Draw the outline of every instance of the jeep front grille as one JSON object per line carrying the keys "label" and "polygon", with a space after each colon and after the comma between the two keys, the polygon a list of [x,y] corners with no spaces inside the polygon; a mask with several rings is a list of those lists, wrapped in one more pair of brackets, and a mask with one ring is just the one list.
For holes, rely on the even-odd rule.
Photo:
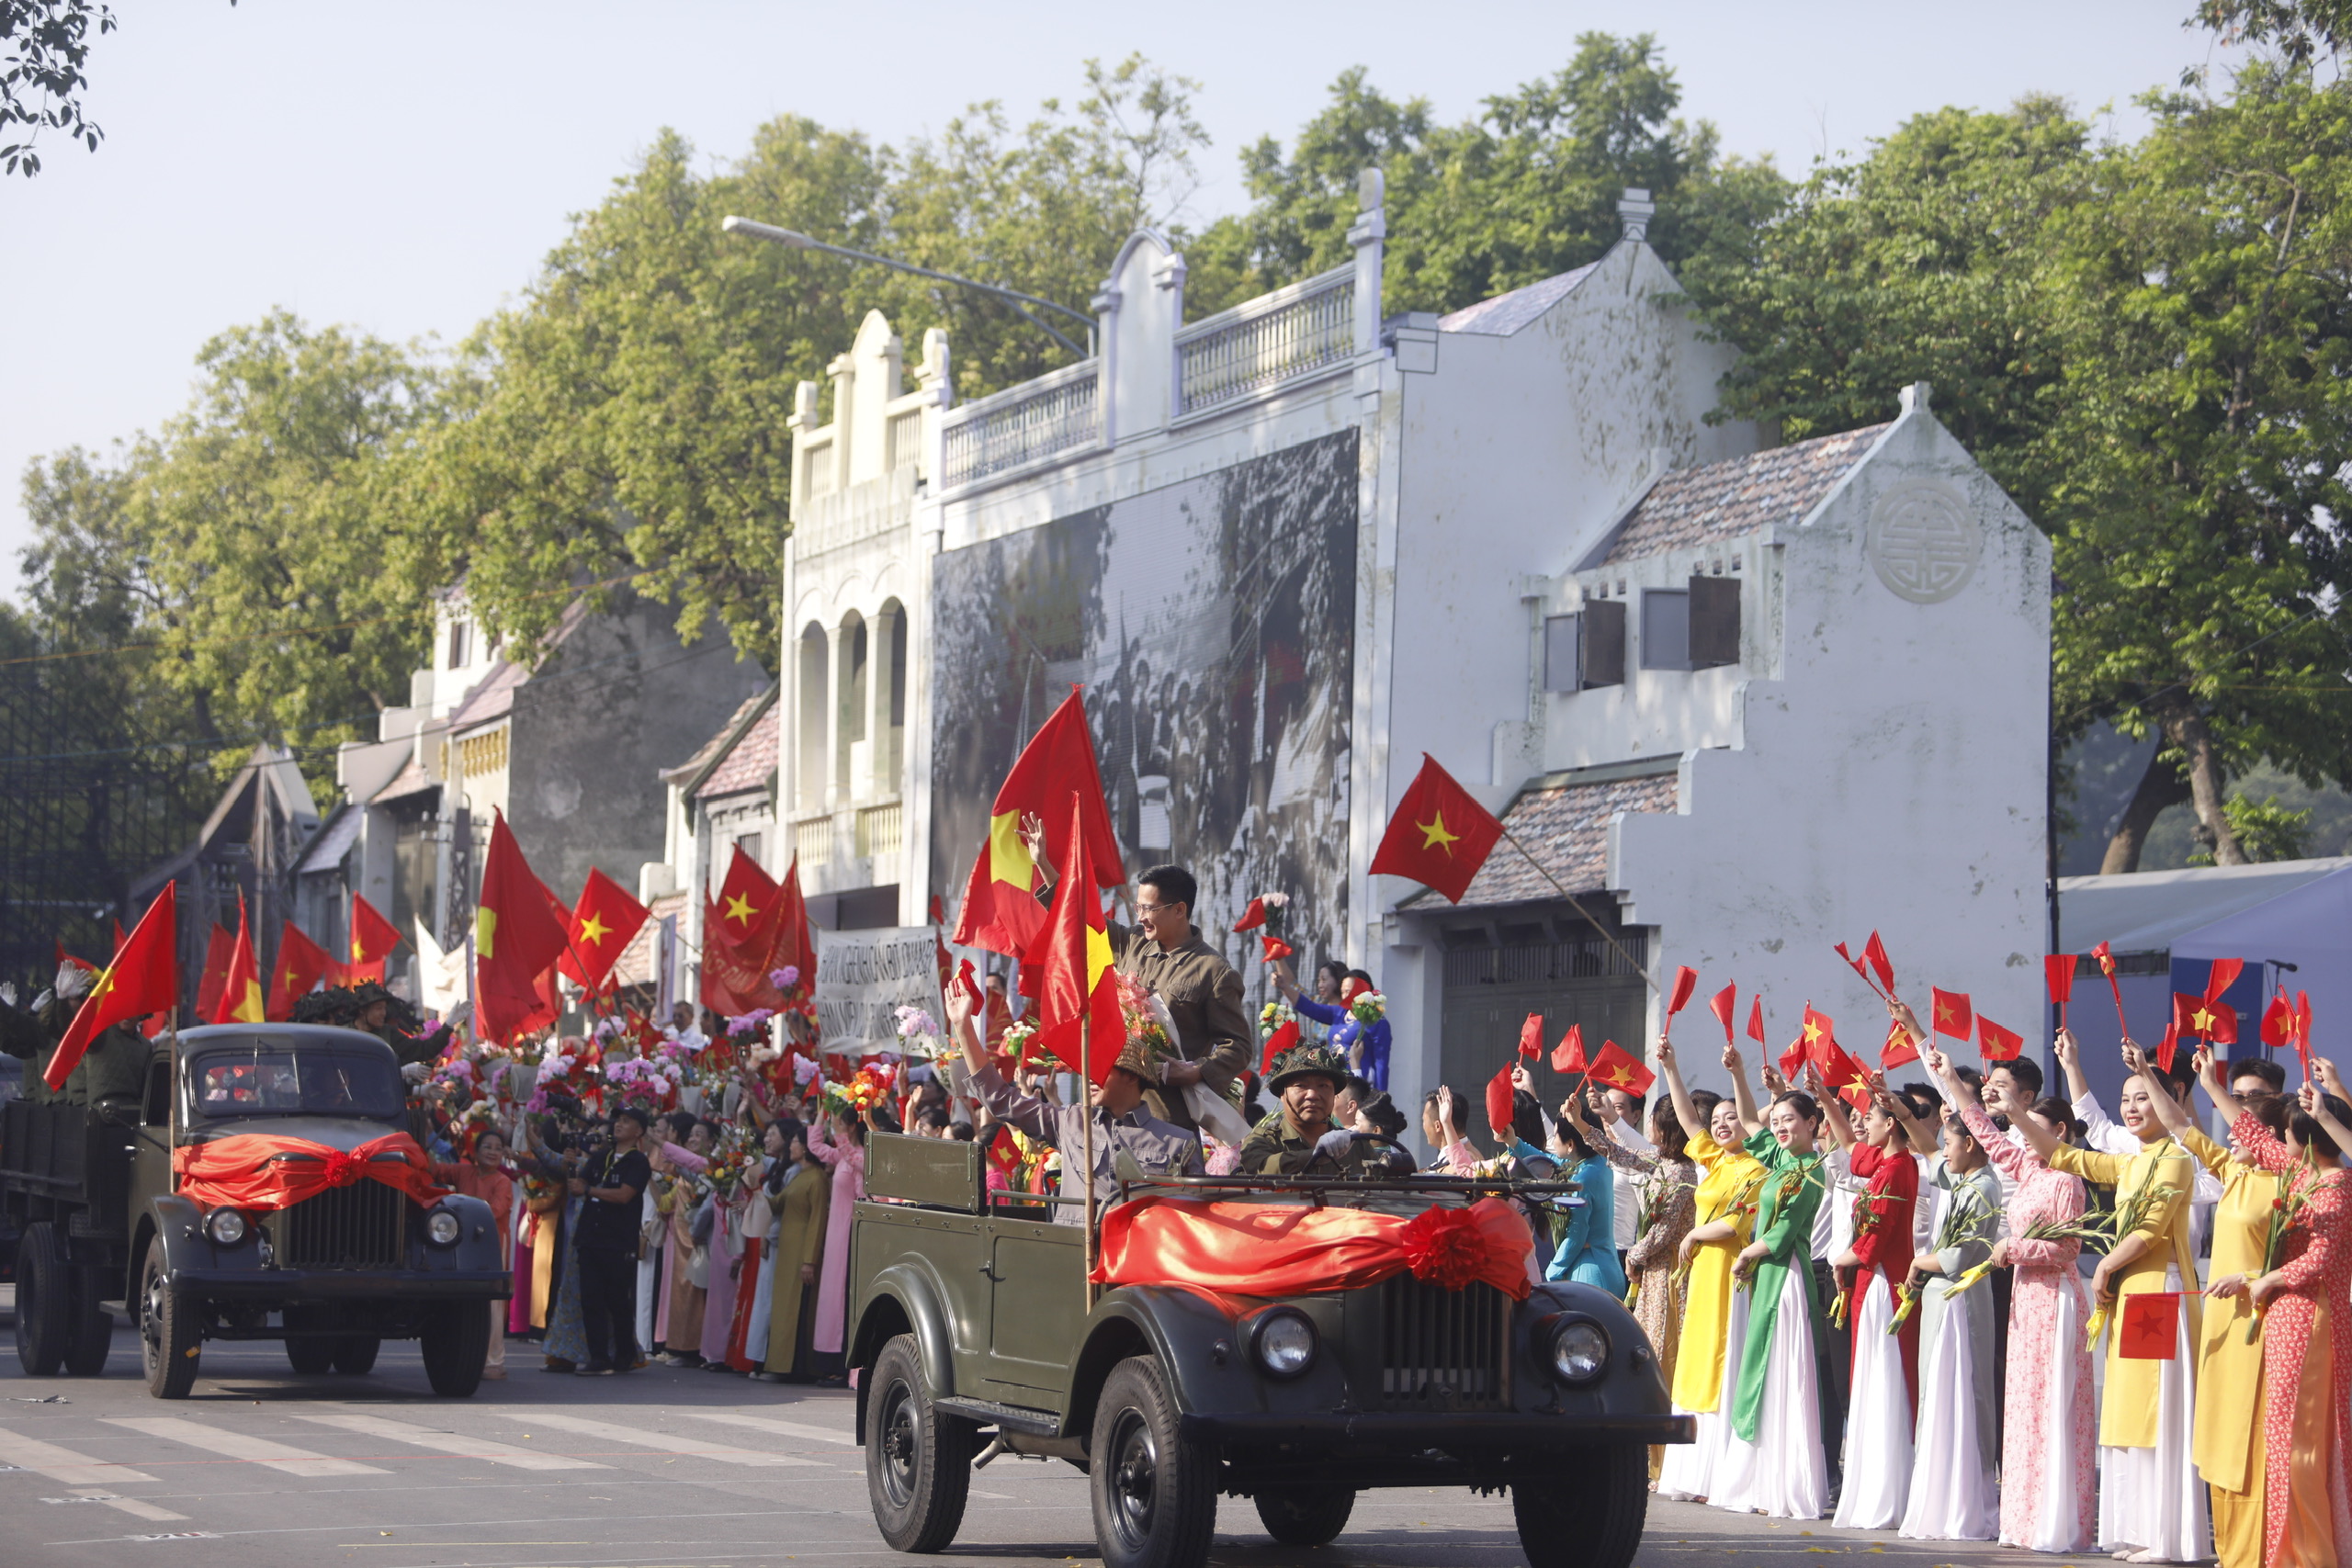
{"label": "jeep front grille", "polygon": [[282,1212],[278,1262],[282,1267],[314,1269],[398,1269],[405,1266],[405,1226],[408,1200],[401,1191],[378,1182],[364,1179],[347,1187],[331,1189]]}
{"label": "jeep front grille", "polygon": [[1457,1292],[1406,1275],[1396,1276],[1380,1286],[1382,1410],[1419,1412],[1509,1408],[1509,1387],[1504,1367],[1510,1310],[1508,1297],[1491,1285],[1476,1281]]}

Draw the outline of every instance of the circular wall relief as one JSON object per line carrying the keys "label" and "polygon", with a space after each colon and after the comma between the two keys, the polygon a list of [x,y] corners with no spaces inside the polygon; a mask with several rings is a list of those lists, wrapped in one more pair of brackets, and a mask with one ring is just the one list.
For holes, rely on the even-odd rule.
{"label": "circular wall relief", "polygon": [[1899,483],[1882,493],[1873,506],[1866,532],[1866,551],[1880,580],[1893,592],[1914,603],[1933,604],[1951,598],[1970,581],[1983,551],[1983,533],[1958,490],[1947,481],[1916,479]]}

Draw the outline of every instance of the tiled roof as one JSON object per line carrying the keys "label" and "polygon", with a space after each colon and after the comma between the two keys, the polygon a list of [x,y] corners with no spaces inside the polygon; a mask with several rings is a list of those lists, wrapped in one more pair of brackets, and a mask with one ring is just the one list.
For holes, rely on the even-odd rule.
{"label": "tiled roof", "polygon": [[779,689],[773,683],[745,700],[689,759],[681,764],[660,770],[659,775],[665,784],[681,784],[692,788],[717,764],[734,739],[738,738],[764,705],[774,703]]}
{"label": "tiled roof", "polygon": [[[1572,894],[1599,890],[1606,886],[1607,826],[1618,812],[1673,813],[1677,807],[1677,773],[1671,772],[1586,784],[1570,783],[1521,794],[1502,818],[1510,833],[1535,852],[1559,885]],[[1508,838],[1498,844],[1460,902],[1464,907],[1541,901],[1558,897],[1559,890]]]}
{"label": "tiled roof", "polygon": [[771,701],[757,719],[739,739],[695,793],[695,798],[706,799],[763,788],[779,763],[780,705]]}
{"label": "tiled roof", "polygon": [[511,712],[514,690],[528,679],[528,671],[520,665],[500,658],[486,676],[466,694],[448,719],[452,731],[462,730],[503,717]]}
{"label": "tiled roof", "polygon": [[1603,562],[1626,561],[1676,549],[1730,540],[1778,524],[1798,524],[1860,459],[1888,425],[1878,424],[1665,475],[1639,502],[1611,544]]}
{"label": "tiled roof", "polygon": [[370,804],[381,805],[437,787],[429,777],[420,761],[413,755],[400,772],[370,798]]}
{"label": "tiled roof", "polygon": [[655,897],[648,905],[648,918],[616,961],[612,974],[614,981],[623,987],[653,984],[657,977],[655,974],[658,936],[662,921],[667,916],[682,914],[688,897],[683,891]]}
{"label": "tiled roof", "polygon": [[1598,262],[1487,299],[1441,317],[1437,325],[1442,332],[1489,335],[1510,335],[1531,324],[1593,272]]}

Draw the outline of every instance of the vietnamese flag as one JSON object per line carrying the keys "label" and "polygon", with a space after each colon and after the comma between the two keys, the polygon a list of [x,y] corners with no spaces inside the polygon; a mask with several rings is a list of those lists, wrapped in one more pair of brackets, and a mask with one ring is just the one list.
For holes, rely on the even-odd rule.
{"label": "vietnamese flag", "polygon": [[1798,1078],[1806,1061],[1808,1050],[1805,1039],[1801,1033],[1779,1056],[1778,1065],[1782,1077],[1793,1084]]}
{"label": "vietnamese flag", "polygon": [[1764,1019],[1761,1005],[1760,996],[1752,998],[1751,1012],[1747,1028],[1747,1036],[1760,1045],[1766,1043],[1767,1040]]}
{"label": "vietnamese flag", "polygon": [[1518,1052],[1521,1056],[1532,1058],[1542,1055],[1543,1045],[1544,1018],[1540,1012],[1532,1012],[1525,1015],[1518,1042]]}
{"label": "vietnamese flag", "polygon": [[1423,765],[1396,807],[1369,868],[1373,874],[1400,875],[1423,884],[1458,904],[1502,834],[1502,824],[1425,752]]}
{"label": "vietnamese flag", "polygon": [[1511,1078],[1511,1065],[1507,1063],[1486,1085],[1485,1099],[1489,1129],[1508,1146],[1514,1131],[1515,1088]]}
{"label": "vietnamese flag", "polygon": [[[1076,686],[1022,751],[993,800],[988,836],[970,872],[951,942],[1019,957],[1049,919],[1034,896],[1038,874],[1019,831],[1022,815],[1035,812],[1044,822],[1046,857],[1067,875],[1076,863],[1080,843],[1099,886],[1114,887],[1125,881],[1123,856],[1108,813],[1094,748],[1079,690]],[[1072,795],[1080,801],[1074,829],[1064,806]]]}
{"label": "vietnamese flag", "polygon": [[648,919],[648,908],[601,870],[592,866],[576,906],[571,911],[568,951],[559,962],[559,967],[592,996],[606,990],[612,969],[624,950]]}
{"label": "vietnamese flag", "polygon": [[2194,993],[2174,992],[2171,1028],[2178,1038],[2204,1041],[2210,1038],[2208,1032],[2214,1021],[2213,1014],[2202,997]]}
{"label": "vietnamese flag", "polygon": [[2306,990],[2298,990],[2295,1009],[2295,1024],[2293,1041],[2306,1081],[2311,1079],[2311,1049],[2312,1024],[2312,1009]]}
{"label": "vietnamese flag", "polygon": [[1592,1079],[1637,1097],[1646,1096],[1655,1081],[1656,1073],[1613,1041],[1607,1041],[1592,1059],[1590,1073]]}
{"label": "vietnamese flag", "polygon": [[1727,1046],[1735,1044],[1735,1027],[1736,983],[1732,982],[1710,998],[1710,1008],[1724,1029]]}
{"label": "vietnamese flag", "polygon": [[1688,966],[1679,966],[1666,1012],[1666,1021],[1663,1032],[1670,1035],[1671,1019],[1687,1005],[1694,990],[1698,976],[1696,970]]}
{"label": "vietnamese flag", "polygon": [[127,1020],[175,1008],[179,997],[176,956],[176,884],[168,881],[95,982],[51,1056],[42,1077],[52,1090],[62,1089],[91,1043],[104,1030]]}
{"label": "vietnamese flag", "polygon": [[1263,896],[1253,897],[1243,915],[1231,928],[1234,932],[1238,933],[1263,927],[1267,920],[1267,911]]}
{"label": "vietnamese flag", "polygon": [[[1056,886],[1052,907],[1033,944],[1022,958],[1025,983],[1034,970],[1040,1021],[1037,1043],[1097,1086],[1104,1081],[1125,1044],[1125,1027],[1115,982],[1111,977],[1114,961],[1096,880],[1087,824],[1089,799],[1073,789],[1062,816],[1073,856]],[[1099,790],[1091,804],[1101,809]]]}
{"label": "vietnamese flag", "polygon": [[1286,1021],[1272,1032],[1266,1041],[1259,1074],[1261,1078],[1272,1074],[1274,1061],[1283,1054],[1297,1044],[1301,1037],[1299,1025],[1295,1018]]}
{"label": "vietnamese flag", "polygon": [[2244,971],[2244,961],[2234,957],[2213,960],[2204,995],[2205,1004],[2213,1016],[2211,1041],[2219,1044],[2235,1044],[2238,1040],[2238,1017],[2234,1009],[2223,999],[2225,993]]}
{"label": "vietnamese flag", "polygon": [[1879,987],[1883,995],[1892,996],[1895,983],[1890,957],[1878,931],[1873,929],[1865,944],[1863,955],[1877,976]]}
{"label": "vietnamese flag", "polygon": [[208,936],[207,952],[200,977],[195,1016],[200,1021],[210,1022],[226,983],[234,941],[230,932],[216,921],[211,926]]}
{"label": "vietnamese flag", "polygon": [[2018,1032],[2007,1029],[1980,1014],[1976,1020],[1982,1059],[1989,1063],[2006,1062],[2018,1059],[2022,1052],[2023,1037]]}
{"label": "vietnamese flag", "polygon": [[1965,993],[1948,993],[1931,987],[1932,1033],[1965,1041],[1972,1037],[1973,1014],[1970,996]]}
{"label": "vietnamese flag", "polygon": [[2076,955],[2068,953],[2045,955],[2045,982],[2052,1001],[2059,1010],[2060,1028],[2065,1027],[2066,1015],[2076,964]]}
{"label": "vietnamese flag", "polygon": [[2122,1297],[2116,1352],[2122,1359],[2169,1360],[2176,1359],[2180,1307],[2180,1292],[2138,1292]]}
{"label": "vietnamese flag", "polygon": [[295,1001],[316,987],[334,965],[330,954],[288,919],[283,927],[266,1007],[266,1017],[273,1022],[289,1020]]}
{"label": "vietnamese flag", "polygon": [[1882,1049],[1882,1070],[1890,1072],[1900,1066],[1918,1061],[1920,1055],[1907,1030],[1899,1020],[1890,1020],[1889,1032]]}
{"label": "vietnamese flag", "polygon": [[1293,956],[1295,949],[1279,938],[1270,933],[1261,938],[1262,955],[1264,962],[1270,964]]}
{"label": "vietnamese flag", "polygon": [[345,972],[351,980],[383,981],[388,957],[402,939],[397,928],[362,896],[355,894],[352,901],[348,964]]}
{"label": "vietnamese flag", "polygon": [[764,954],[771,919],[778,905],[778,886],[738,840],[732,847],[729,867],[718,895],[717,925],[706,925],[705,941],[718,940],[734,949],[755,957]]}
{"label": "vietnamese flag", "polygon": [[53,943],[56,958],[61,964],[71,964],[87,973],[97,973],[100,966],[68,953],[63,947],[60,940]]}
{"label": "vietnamese flag", "polygon": [[476,1002],[481,1036],[504,1045],[524,1032],[554,1021],[541,981],[567,948],[567,932],[557,911],[561,908],[529,867],[501,810],[494,812],[475,926]]}
{"label": "vietnamese flag", "polygon": [[2109,981],[2118,1020],[2120,1034],[2127,1038],[2131,1035],[2129,1026],[2125,1019],[2120,993],[2120,982],[2117,977],[2117,964],[2108,942],[2102,941],[2091,950],[2091,955],[2102,974]]}
{"label": "vietnamese flag", "polygon": [[266,1003],[257,960],[252,942],[249,923],[242,891],[239,896],[239,926],[232,950],[216,1010],[208,1021],[221,1024],[237,1022],[258,1023],[266,1021]]}
{"label": "vietnamese flag", "polygon": [[[1585,1074],[1591,1070],[1585,1054],[1580,1023],[1572,1023],[1551,1056],[1551,1065],[1555,1072],[1565,1074]],[[1532,1021],[1541,1015],[1529,1015]]]}
{"label": "vietnamese flag", "polygon": [[2282,991],[2273,996],[2266,1010],[2260,1024],[2260,1040],[2265,1046],[2274,1048],[2292,1043],[2294,1035],[2295,1018],[2293,1007]]}

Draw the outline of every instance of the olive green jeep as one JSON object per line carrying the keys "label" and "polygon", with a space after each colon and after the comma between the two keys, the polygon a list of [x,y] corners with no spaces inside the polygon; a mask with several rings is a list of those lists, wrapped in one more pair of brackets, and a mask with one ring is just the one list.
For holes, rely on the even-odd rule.
{"label": "olive green jeep", "polygon": [[[1345,1529],[1357,1493],[1366,1488],[1446,1485],[1510,1492],[1523,1549],[1533,1568],[1625,1568],[1640,1541],[1647,1497],[1645,1445],[1691,1440],[1691,1418],[1674,1415],[1653,1347],[1623,1304],[1603,1292],[1566,1282],[1538,1285],[1521,1303],[1487,1282],[1453,1290],[1404,1273],[1360,1289],[1275,1295],[1220,1292],[1188,1283],[1088,1285],[1086,1226],[1051,1222],[1049,1205],[1078,1201],[987,1190],[976,1145],[878,1134],[868,1140],[866,1199],[855,1207],[851,1247],[851,1361],[873,1514],[885,1540],[900,1551],[938,1552],[957,1534],[973,1472],[1005,1454],[1066,1461],[1089,1475],[1097,1540],[1107,1568],[1195,1568],[1206,1559],[1219,1495],[1248,1495],[1275,1540],[1297,1546],[1327,1543]],[[1423,1176],[1385,1182],[1269,1177],[1134,1179],[1098,1195],[1104,1203],[1151,1195],[1290,1205],[1350,1206],[1406,1218],[1496,1195],[1577,1201],[1574,1185]]]}

